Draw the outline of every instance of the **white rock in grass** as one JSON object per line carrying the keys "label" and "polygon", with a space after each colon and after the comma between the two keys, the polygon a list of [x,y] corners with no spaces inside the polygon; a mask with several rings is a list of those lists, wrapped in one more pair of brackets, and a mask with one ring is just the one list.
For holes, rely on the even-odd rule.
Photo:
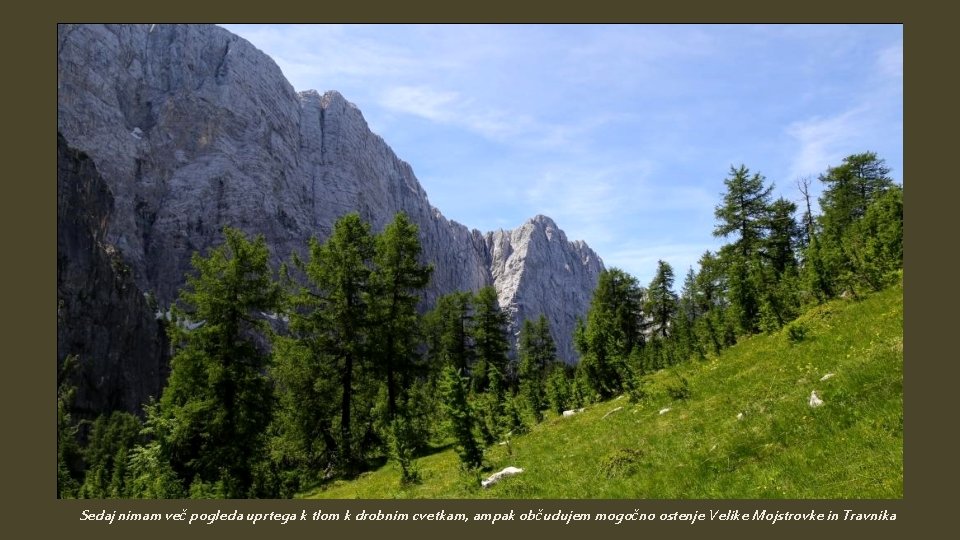
{"label": "white rock in grass", "polygon": [[578,409],[570,410],[566,410],[562,412],[563,417],[569,417],[584,411],[584,408],[580,408]]}
{"label": "white rock in grass", "polygon": [[809,400],[809,406],[813,408],[819,407],[825,403],[817,396],[816,391],[812,391]]}
{"label": "white rock in grass", "polygon": [[820,379],[821,383],[823,381],[825,381],[831,378],[836,375],[833,373],[827,373]]}
{"label": "white rock in grass", "polygon": [[622,409],[624,407],[620,406],[622,407],[618,407],[610,411],[603,416],[602,419],[604,419],[610,415],[611,414]]}
{"label": "white rock in grass", "polygon": [[485,480],[482,481],[481,484],[483,488],[487,488],[497,482],[502,478],[508,476],[514,475],[523,472],[524,469],[510,466],[492,475]]}
{"label": "white rock in grass", "polygon": [[744,416],[745,415],[741,412],[737,414],[736,419],[739,421],[743,420]]}
{"label": "white rock in grass", "polygon": [[664,414],[672,409],[668,408],[664,408],[660,410],[659,409],[659,414]]}

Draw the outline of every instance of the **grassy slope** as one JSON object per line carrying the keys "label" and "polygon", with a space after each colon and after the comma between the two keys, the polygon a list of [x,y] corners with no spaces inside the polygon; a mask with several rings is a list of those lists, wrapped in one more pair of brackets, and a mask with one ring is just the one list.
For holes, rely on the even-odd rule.
{"label": "grassy slope", "polygon": [[[416,460],[424,481],[401,490],[398,471],[391,463],[352,482],[338,482],[304,495],[319,498],[899,498],[903,496],[903,434],[902,397],[903,331],[902,285],[856,302],[840,300],[815,308],[797,320],[808,330],[802,342],[791,343],[785,332],[748,338],[716,358],[683,365],[651,376],[648,399],[632,404],[626,397],[590,406],[585,412],[569,418],[552,416],[525,435],[486,450],[492,472],[509,465],[524,468],[524,473],[505,479],[489,489],[480,489],[460,470],[452,449]],[[690,397],[674,401],[664,389],[681,377],[689,381]],[[814,409],[807,404],[813,389],[825,403]]]}

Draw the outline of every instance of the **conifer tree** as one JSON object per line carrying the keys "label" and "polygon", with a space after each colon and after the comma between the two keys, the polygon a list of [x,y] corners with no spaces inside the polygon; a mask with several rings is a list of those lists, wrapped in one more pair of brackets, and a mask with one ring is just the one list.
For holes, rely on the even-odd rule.
{"label": "conifer tree", "polygon": [[751,175],[745,165],[735,168],[731,167],[730,175],[724,182],[727,189],[722,203],[715,208],[715,217],[719,220],[714,231],[715,236],[727,238],[733,236],[735,240],[721,249],[721,256],[724,261],[728,280],[730,311],[741,333],[754,333],[758,327],[764,284],[761,253],[768,228],[771,204],[769,199],[773,186],[765,186],[763,177],[759,173]]}
{"label": "conifer tree", "polygon": [[821,215],[818,221],[822,231],[817,251],[821,272],[820,278],[825,283],[822,288],[832,295],[844,292],[855,293],[857,288],[862,282],[856,258],[853,236],[859,235],[855,230],[858,222],[866,216],[868,208],[894,186],[892,179],[888,176],[889,170],[881,159],[872,151],[846,157],[841,165],[829,168],[819,179],[827,186],[820,198]]}
{"label": "conifer tree", "polygon": [[482,462],[482,451],[474,436],[475,423],[476,421],[468,401],[468,390],[463,378],[458,370],[452,365],[448,365],[443,368],[440,387],[441,393],[444,399],[444,409],[450,423],[454,438],[456,442],[456,447],[462,466],[467,469],[473,469],[479,467]]}
{"label": "conifer tree", "polygon": [[772,271],[773,280],[779,279],[788,272],[796,270],[797,264],[796,249],[799,243],[802,229],[797,223],[794,216],[797,209],[795,204],[783,198],[779,198],[771,204],[767,226],[768,231],[763,249],[764,255]]}
{"label": "conifer tree", "polygon": [[696,275],[696,287],[695,306],[699,315],[694,329],[704,349],[718,354],[722,348],[729,344],[725,338],[729,318],[728,314],[729,304],[727,297],[729,288],[727,276],[719,257],[707,250],[699,261],[700,270]]}
{"label": "conifer tree", "polygon": [[507,372],[507,366],[509,359],[507,355],[510,347],[507,337],[507,330],[509,322],[509,315],[500,309],[496,291],[493,287],[488,286],[479,290],[474,297],[474,320],[472,337],[475,344],[475,363],[472,369],[474,390],[478,392],[485,391],[493,382],[489,380],[490,366],[495,366],[499,377],[505,377]]}
{"label": "conifer tree", "polygon": [[58,370],[57,407],[57,498],[74,498],[78,489],[82,472],[80,465],[82,458],[77,438],[78,426],[72,417],[71,411],[75,393],[75,387],[70,383],[76,364],[76,356],[67,356]]}
{"label": "conifer tree", "polygon": [[736,238],[732,245],[732,251],[736,253],[744,260],[748,261],[754,259],[760,248],[765,232],[770,206],[770,195],[774,186],[764,186],[764,177],[757,173],[751,176],[749,170],[742,164],[739,168],[731,167],[730,176],[723,181],[727,189],[722,203],[715,208],[715,217],[719,220],[714,231],[715,236],[727,238],[732,235]]}
{"label": "conifer tree", "polygon": [[825,235],[831,240],[839,241],[847,227],[864,216],[873,201],[894,185],[884,161],[871,151],[846,157],[841,165],[830,168],[819,178],[826,186],[820,198],[821,220]]}
{"label": "conifer tree", "polygon": [[125,484],[127,451],[132,448],[139,442],[142,425],[137,416],[121,411],[115,411],[101,415],[93,422],[83,454],[87,469],[85,478],[79,493],[80,498],[113,498],[124,497],[126,493]]}
{"label": "conifer tree", "polygon": [[545,385],[547,368],[556,361],[556,348],[550,332],[547,318],[541,313],[536,323],[528,319],[524,321],[521,330],[518,345],[519,366],[518,371],[520,387],[520,392],[534,416],[535,421],[539,422],[543,419],[542,411],[546,406]]}
{"label": "conifer tree", "polygon": [[435,368],[451,365],[465,373],[473,363],[474,347],[472,336],[473,318],[473,295],[468,292],[454,292],[440,297],[435,306],[425,317],[429,355]]}
{"label": "conifer tree", "polygon": [[505,432],[508,423],[506,403],[507,394],[503,375],[495,363],[488,363],[486,380],[490,383],[484,392],[473,395],[473,403],[477,418],[480,420],[480,432],[484,441],[488,445],[501,440]]}
{"label": "conifer tree", "polygon": [[374,341],[376,345],[372,351],[381,377],[387,389],[387,420],[392,421],[397,412],[397,405],[402,389],[409,386],[410,378],[418,358],[420,324],[417,308],[422,292],[429,280],[433,268],[419,262],[421,250],[417,226],[403,213],[398,213],[395,218],[376,239],[374,262],[375,270],[372,276],[372,309]]}
{"label": "conifer tree", "polygon": [[555,364],[547,377],[546,384],[546,397],[552,410],[557,414],[561,414],[565,410],[572,404],[572,386],[571,381],[564,366]]}
{"label": "conifer tree", "polygon": [[369,357],[370,349],[372,259],[374,255],[374,240],[367,225],[356,212],[344,216],[336,222],[330,238],[323,244],[313,239],[310,245],[310,257],[305,269],[312,288],[306,300],[306,311],[301,322],[305,331],[312,335],[314,350],[339,382],[340,415],[337,445],[340,470],[348,476],[352,476],[358,468],[353,420],[354,409],[359,405],[354,402],[354,394],[362,382],[362,361]]}
{"label": "conifer tree", "polygon": [[656,274],[651,282],[647,291],[646,314],[652,319],[650,324],[653,334],[661,338],[666,338],[671,331],[670,327],[677,313],[678,305],[677,295],[673,291],[674,273],[672,267],[663,260],[659,260]]}
{"label": "conifer tree", "polygon": [[187,287],[181,291],[180,304],[174,307],[175,320],[169,327],[176,353],[171,361],[171,373],[160,403],[160,414],[168,427],[159,440],[161,455],[168,460],[181,481],[222,482],[227,497],[246,497],[252,484],[254,464],[263,456],[264,434],[273,410],[273,391],[266,374],[270,358],[266,343],[271,332],[263,314],[276,312],[280,295],[268,262],[268,251],[262,235],[251,242],[238,229],[224,228],[225,242],[206,257],[195,254],[192,263],[198,274],[189,277]]}
{"label": "conifer tree", "polygon": [[646,326],[643,310],[643,291],[635,279],[624,271],[616,268],[611,268],[601,273],[592,299],[586,322],[578,321],[575,337],[575,345],[581,354],[580,369],[593,390],[602,400],[611,397],[622,390],[624,382],[629,375],[627,371],[627,361],[634,348],[643,346]]}
{"label": "conifer tree", "polygon": [[849,227],[843,239],[845,252],[849,254],[853,276],[852,281],[858,286],[866,290],[877,291],[894,281],[895,272],[903,265],[903,190],[898,186],[893,186],[871,203],[863,217]]}
{"label": "conifer tree", "polygon": [[697,287],[696,274],[691,266],[685,277],[678,303],[678,311],[677,315],[678,327],[677,333],[687,356],[694,353],[700,358],[704,358],[705,352],[696,335],[696,326],[704,314],[699,304],[698,299],[700,292]]}

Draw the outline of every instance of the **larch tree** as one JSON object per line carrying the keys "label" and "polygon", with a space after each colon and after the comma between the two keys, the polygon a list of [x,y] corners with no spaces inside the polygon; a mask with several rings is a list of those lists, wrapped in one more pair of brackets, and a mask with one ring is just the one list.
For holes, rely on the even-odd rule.
{"label": "larch tree", "polygon": [[586,322],[579,321],[574,337],[575,345],[581,355],[581,368],[592,389],[602,400],[611,397],[622,390],[624,383],[629,376],[627,360],[635,348],[644,346],[646,323],[643,310],[644,292],[634,277],[616,267],[602,271],[592,298]]}
{"label": "larch tree", "polygon": [[546,407],[546,377],[547,371],[556,361],[556,349],[554,341],[550,333],[549,323],[545,315],[541,314],[535,323],[527,318],[522,326],[519,338],[518,349],[519,365],[518,369],[520,392],[534,416],[535,420],[539,423],[543,418],[542,412]]}
{"label": "larch tree", "polygon": [[402,389],[409,386],[409,378],[419,357],[417,349],[419,343],[420,325],[417,309],[424,288],[429,281],[433,268],[419,262],[421,250],[417,226],[403,213],[398,213],[395,218],[376,239],[374,260],[375,270],[372,276],[372,326],[376,347],[372,350],[381,377],[387,388],[387,418],[391,422],[397,413],[397,406]]}
{"label": "larch tree", "polygon": [[732,243],[725,245],[720,252],[725,262],[729,284],[729,295],[730,307],[741,332],[754,333],[758,327],[763,289],[762,263],[760,255],[766,235],[770,211],[770,197],[773,186],[766,186],[764,177],[758,173],[751,175],[746,166],[742,165],[738,168],[731,167],[730,176],[723,181],[727,189],[721,204],[716,207],[715,214],[718,222],[714,230],[715,237],[733,238]]}
{"label": "larch tree", "polygon": [[826,186],[819,200],[821,209],[819,224],[822,232],[817,250],[822,272],[821,279],[828,296],[844,292],[855,292],[859,280],[854,255],[851,251],[849,239],[845,238],[866,215],[868,208],[894,185],[884,161],[871,151],[846,157],[841,165],[829,168],[819,179]]}
{"label": "larch tree", "polygon": [[473,375],[474,390],[481,392],[487,389],[491,382],[489,378],[491,364],[496,367],[496,373],[503,378],[507,375],[508,353],[510,347],[507,335],[507,330],[509,322],[509,315],[500,308],[496,290],[489,286],[479,290],[474,297],[474,311],[473,340],[475,344],[475,361],[471,371]]}
{"label": "larch tree", "polygon": [[425,323],[427,336],[428,353],[433,369],[438,370],[444,366],[450,365],[465,373],[473,363],[474,353],[474,346],[472,338],[472,328],[474,323],[473,310],[473,295],[468,292],[453,292],[440,297],[435,306],[425,317]]}
{"label": "larch tree", "polygon": [[361,383],[362,361],[368,357],[370,349],[372,259],[374,255],[374,239],[367,224],[355,212],[344,216],[336,222],[330,238],[322,245],[314,239],[310,245],[310,256],[305,269],[312,288],[303,322],[315,343],[315,351],[339,382],[339,398],[340,403],[338,449],[339,467],[346,476],[354,475],[358,466],[358,456],[354,453],[356,436],[352,422],[354,410],[354,392]]}
{"label": "larch tree", "polygon": [[673,292],[674,274],[673,268],[663,260],[659,260],[656,273],[647,290],[647,296],[645,312],[650,319],[651,330],[657,337],[664,339],[670,334],[672,323],[677,314],[678,306],[678,296]]}
{"label": "larch tree", "polygon": [[159,448],[185,486],[193,483],[218,485],[218,491],[228,497],[246,497],[252,484],[254,467],[263,455],[266,428],[271,420],[274,403],[273,387],[266,375],[270,360],[268,341],[272,332],[265,315],[276,311],[281,295],[268,261],[268,249],[262,235],[251,241],[238,229],[224,228],[225,242],[206,257],[195,254],[192,263],[198,273],[189,277],[187,285],[181,292],[179,304],[174,306],[174,322],[168,326],[175,353],[171,361],[171,372],[160,402],[161,423],[167,427],[160,435]]}

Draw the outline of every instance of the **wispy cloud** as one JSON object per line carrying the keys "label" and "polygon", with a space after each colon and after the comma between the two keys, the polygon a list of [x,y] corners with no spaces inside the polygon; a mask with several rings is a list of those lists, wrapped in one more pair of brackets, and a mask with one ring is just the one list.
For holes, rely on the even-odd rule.
{"label": "wispy cloud", "polygon": [[646,236],[657,231],[656,221],[653,217],[680,213],[712,216],[714,202],[712,193],[698,186],[687,186],[658,182],[655,178],[655,169],[653,161],[640,159],[618,164],[599,165],[595,161],[590,168],[570,162],[562,162],[545,169],[529,184],[523,193],[527,206],[552,216],[562,223],[571,238],[586,240],[591,243],[614,243],[623,240],[628,226],[636,236]]}
{"label": "wispy cloud", "polygon": [[454,121],[457,117],[456,111],[460,108],[461,97],[457,92],[436,90],[423,86],[400,86],[390,88],[383,93],[380,104],[386,108],[398,112],[410,114],[434,121],[447,123]]}
{"label": "wispy cloud", "polygon": [[902,40],[895,44],[884,48],[876,54],[873,65],[874,71],[866,78],[866,82],[848,95],[848,101],[854,104],[847,109],[834,115],[822,116],[818,115],[789,124],[785,131],[797,143],[790,169],[792,179],[817,175],[825,171],[827,167],[838,165],[843,158],[850,154],[867,150],[876,150],[872,146],[882,143],[884,138],[896,137],[902,139],[902,89],[903,57]]}
{"label": "wispy cloud", "polygon": [[286,26],[228,25],[274,58],[296,89],[338,90],[361,109],[368,122],[413,167],[432,200],[449,218],[479,229],[517,226],[536,213],[551,215],[571,239],[585,239],[609,265],[617,265],[648,281],[658,259],[668,260],[680,275],[713,243],[713,209],[721,195],[728,166],[743,163],[767,176],[785,196],[794,198],[793,181],[801,177],[815,177],[853,152],[878,151],[896,173],[902,166],[903,39],[900,25],[411,25],[308,25]]}
{"label": "wispy cloud", "polygon": [[791,123],[786,132],[796,140],[798,148],[792,161],[789,178],[797,178],[815,176],[824,171],[829,166],[838,165],[850,148],[851,144],[859,139],[865,128],[864,116],[867,111],[866,107],[859,107],[831,117],[814,117],[807,120]]}
{"label": "wispy cloud", "polygon": [[346,78],[358,78],[398,76],[425,62],[415,52],[395,44],[387,44],[373,37],[367,37],[358,32],[362,27],[346,27],[338,25],[291,25],[281,26],[255,25],[223,25],[228,29],[240,32],[257,47],[268,51],[297,90],[315,89],[321,91],[332,89]]}
{"label": "wispy cloud", "polygon": [[392,113],[410,114],[439,124],[455,126],[495,142],[521,147],[545,149],[569,148],[575,137],[600,126],[606,121],[601,118],[590,118],[584,121],[577,120],[567,124],[546,122],[529,113],[520,110],[509,103],[497,102],[486,102],[476,97],[468,97],[456,90],[442,90],[423,85],[401,85],[388,88],[381,93],[378,104]]}

